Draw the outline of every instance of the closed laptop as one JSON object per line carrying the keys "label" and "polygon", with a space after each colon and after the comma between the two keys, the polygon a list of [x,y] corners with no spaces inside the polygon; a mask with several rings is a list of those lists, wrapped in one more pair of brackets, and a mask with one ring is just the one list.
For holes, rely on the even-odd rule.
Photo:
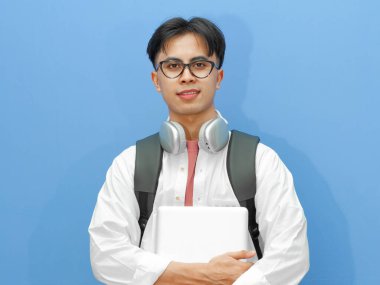
{"label": "closed laptop", "polygon": [[249,234],[248,231],[248,210],[244,207],[177,207],[161,206],[158,210],[157,218],[156,237],[156,253],[175,261],[184,262],[207,262],[212,258],[230,251],[247,250]]}

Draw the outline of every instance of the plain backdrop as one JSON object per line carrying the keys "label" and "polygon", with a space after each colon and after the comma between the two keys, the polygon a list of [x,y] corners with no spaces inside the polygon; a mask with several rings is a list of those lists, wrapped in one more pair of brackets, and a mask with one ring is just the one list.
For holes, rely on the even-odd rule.
{"label": "plain backdrop", "polygon": [[224,81],[216,96],[216,105],[229,122],[231,128],[259,135],[262,142],[275,149],[294,175],[296,188],[307,217],[312,269],[301,284],[380,284],[379,258],[380,226],[379,212],[380,140],[379,113],[380,77],[380,1],[358,0],[199,1],[57,0],[0,0],[0,283],[22,285],[99,284],[92,275],[89,259],[89,240],[87,230],[98,193],[113,158],[137,140],[156,132],[167,115],[166,106],[151,84],[150,75],[152,68],[145,51],[147,43],[155,28],[165,20],[174,16],[204,16],[217,23],[224,32],[227,43]]}

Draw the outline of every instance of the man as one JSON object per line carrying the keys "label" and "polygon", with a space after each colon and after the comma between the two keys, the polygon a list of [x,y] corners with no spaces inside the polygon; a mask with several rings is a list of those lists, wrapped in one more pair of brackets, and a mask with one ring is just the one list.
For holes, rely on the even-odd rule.
{"label": "man", "polygon": [[101,281],[107,284],[234,284],[242,285],[271,284],[298,284],[309,269],[308,245],[306,234],[306,222],[302,208],[295,193],[291,174],[273,150],[260,143],[257,148],[256,157],[256,219],[260,227],[260,235],[262,240],[263,258],[254,263],[241,260],[251,258],[256,254],[250,251],[230,252],[214,258],[208,263],[181,263],[168,260],[153,253],[155,218],[158,207],[162,205],[171,206],[185,205],[204,206],[239,206],[228,179],[225,162],[227,145],[215,153],[210,153],[198,148],[198,138],[202,124],[219,117],[214,105],[214,96],[223,79],[222,67],[225,47],[224,37],[221,31],[211,22],[202,18],[194,18],[189,21],[179,18],[173,18],[162,24],[155,32],[149,42],[147,51],[154,67],[151,77],[156,90],[161,94],[168,107],[170,121],[178,123],[183,128],[186,139],[186,151],[181,153],[171,153],[164,150],[160,176],[152,214],[147,224],[140,249],[139,206],[134,193],[134,172],[136,148],[132,146],[119,155],[114,161],[107,174],[106,180],[100,192],[89,230],[91,239],[91,261],[94,274]]}

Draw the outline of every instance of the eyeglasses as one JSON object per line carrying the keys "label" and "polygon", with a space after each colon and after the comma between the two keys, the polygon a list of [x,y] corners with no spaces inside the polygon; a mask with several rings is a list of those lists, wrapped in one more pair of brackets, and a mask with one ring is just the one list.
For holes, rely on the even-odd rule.
{"label": "eyeglasses", "polygon": [[187,64],[177,60],[168,60],[164,61],[162,60],[156,68],[156,72],[160,68],[164,75],[168,78],[173,79],[179,77],[184,71],[187,66],[191,74],[196,77],[201,79],[207,77],[212,72],[213,68],[219,69],[214,62],[206,60],[199,60],[191,62]]}

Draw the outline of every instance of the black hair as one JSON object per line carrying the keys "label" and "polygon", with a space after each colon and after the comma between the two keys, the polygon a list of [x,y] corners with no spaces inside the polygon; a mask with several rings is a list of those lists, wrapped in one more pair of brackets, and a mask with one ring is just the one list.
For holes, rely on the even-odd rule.
{"label": "black hair", "polygon": [[221,30],[212,22],[204,18],[196,17],[186,20],[180,17],[175,17],[166,21],[157,28],[150,39],[147,48],[147,53],[155,69],[155,62],[157,54],[162,50],[165,51],[165,45],[169,39],[189,32],[201,36],[206,42],[208,50],[208,56],[215,54],[219,61],[218,69],[222,66],[224,58],[225,48],[225,39]]}

